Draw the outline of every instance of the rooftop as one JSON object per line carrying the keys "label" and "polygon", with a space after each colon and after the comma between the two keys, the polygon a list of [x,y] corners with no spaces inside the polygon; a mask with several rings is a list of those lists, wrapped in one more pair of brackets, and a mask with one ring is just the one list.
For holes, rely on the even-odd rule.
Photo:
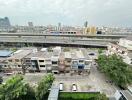
{"label": "rooftop", "polygon": [[7,57],[12,56],[10,55],[14,52],[5,50],[0,50],[0,57]]}
{"label": "rooftop", "polygon": [[127,100],[132,100],[132,94],[127,90],[122,90],[121,92]]}
{"label": "rooftop", "polygon": [[32,50],[19,50],[13,53],[15,54],[8,58],[9,59],[22,59],[23,58],[32,52]]}
{"label": "rooftop", "polygon": [[125,39],[130,40],[132,41],[132,35],[130,36],[129,36]]}
{"label": "rooftop", "polygon": [[65,58],[71,58],[71,52],[65,52]]}
{"label": "rooftop", "polygon": [[52,52],[49,52],[39,51],[35,53],[31,53],[24,58],[30,58],[34,57],[41,58],[50,58],[52,56]]}
{"label": "rooftop", "polygon": [[77,51],[76,50],[76,54],[79,59],[84,59],[85,58],[81,50]]}

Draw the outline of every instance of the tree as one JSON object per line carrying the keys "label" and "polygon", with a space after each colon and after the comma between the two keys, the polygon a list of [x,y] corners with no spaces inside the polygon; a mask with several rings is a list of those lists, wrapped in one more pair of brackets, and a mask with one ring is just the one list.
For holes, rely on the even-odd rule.
{"label": "tree", "polygon": [[44,77],[38,84],[38,86],[36,92],[36,99],[38,100],[42,100],[43,99],[45,95],[51,87],[54,80],[54,78],[53,74],[48,74],[45,76]]}
{"label": "tree", "polygon": [[98,51],[99,54],[103,53],[103,51],[104,50],[100,49]]}
{"label": "tree", "polygon": [[31,90],[31,86],[30,88],[29,85],[24,83],[23,78],[21,75],[17,75],[15,76],[14,76],[10,79],[4,84],[0,85],[0,100],[29,100],[27,99],[23,99],[24,96],[25,98],[28,94],[33,93],[32,88]]}
{"label": "tree", "polygon": [[110,76],[110,79],[114,81],[118,86],[125,88],[127,87],[127,85],[132,83],[132,77],[131,79],[132,75],[132,66],[131,68],[128,64],[124,63],[121,57],[114,54],[114,55],[107,56],[105,55],[100,55],[97,61],[98,65],[99,65],[99,69],[100,71],[105,73],[109,78]]}

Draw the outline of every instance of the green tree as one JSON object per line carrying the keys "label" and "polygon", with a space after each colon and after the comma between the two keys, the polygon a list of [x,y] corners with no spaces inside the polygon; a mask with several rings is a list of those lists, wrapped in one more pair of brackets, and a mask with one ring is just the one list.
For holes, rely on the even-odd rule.
{"label": "green tree", "polygon": [[98,49],[98,53],[100,54],[104,52],[103,51],[102,49]]}
{"label": "green tree", "polygon": [[114,55],[107,56],[105,55],[100,55],[97,61],[98,65],[99,65],[99,69],[100,71],[105,73],[106,75],[110,77],[110,79],[114,81],[118,86],[125,88],[127,87],[127,85],[132,83],[132,77],[131,79],[132,75],[132,66],[131,68],[128,64],[124,63],[121,57],[114,54]]}
{"label": "green tree", "polygon": [[0,100],[29,100],[27,99],[23,99],[23,97],[25,97],[29,94],[34,92],[29,90],[32,90],[30,86],[29,88],[29,85],[24,83],[23,78],[21,75],[17,75],[15,76],[14,76],[10,79],[4,84],[0,85]]}
{"label": "green tree", "polygon": [[48,91],[51,87],[54,80],[54,78],[53,74],[48,74],[45,76],[44,77],[38,84],[38,86],[36,92],[36,99],[38,100],[42,100]]}

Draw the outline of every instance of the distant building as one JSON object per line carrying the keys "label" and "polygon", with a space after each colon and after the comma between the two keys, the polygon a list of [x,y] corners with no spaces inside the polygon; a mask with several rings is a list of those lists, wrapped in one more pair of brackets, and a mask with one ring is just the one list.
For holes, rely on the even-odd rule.
{"label": "distant building", "polygon": [[33,27],[33,22],[28,22],[28,26],[31,27]]}
{"label": "distant building", "polygon": [[92,26],[90,27],[86,27],[84,30],[84,34],[87,35],[96,35],[97,32],[96,27]]}
{"label": "distant building", "polygon": [[10,22],[8,18],[9,17],[4,17],[6,18],[0,18],[0,31],[4,32],[5,31],[6,32],[10,30],[11,26]]}
{"label": "distant building", "polygon": [[62,30],[61,29],[61,23],[58,23],[58,31]]}
{"label": "distant building", "polygon": [[84,24],[84,27],[87,28],[88,26],[88,22],[87,20]]}

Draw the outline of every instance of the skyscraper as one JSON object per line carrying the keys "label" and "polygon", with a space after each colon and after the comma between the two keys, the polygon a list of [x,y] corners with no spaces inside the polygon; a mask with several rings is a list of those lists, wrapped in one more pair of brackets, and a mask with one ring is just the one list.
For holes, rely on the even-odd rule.
{"label": "skyscraper", "polygon": [[7,29],[11,27],[10,22],[8,18],[9,17],[4,17],[6,18],[0,18],[0,28],[4,28]]}
{"label": "skyscraper", "polygon": [[58,31],[62,30],[61,29],[61,23],[58,23]]}
{"label": "skyscraper", "polygon": [[33,22],[28,22],[28,26],[31,27],[33,27]]}
{"label": "skyscraper", "polygon": [[88,22],[87,20],[84,24],[84,27],[87,28],[88,26]]}

